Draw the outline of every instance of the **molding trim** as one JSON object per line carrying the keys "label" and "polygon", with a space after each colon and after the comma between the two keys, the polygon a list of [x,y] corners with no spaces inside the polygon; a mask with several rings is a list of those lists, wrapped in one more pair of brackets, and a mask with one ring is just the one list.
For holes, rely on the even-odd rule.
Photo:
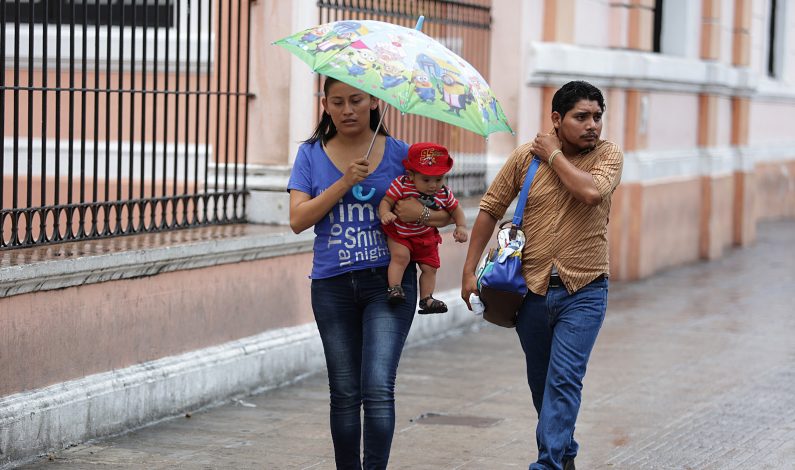
{"label": "molding trim", "polygon": [[[262,392],[292,383],[325,368],[323,348],[315,323],[275,330],[220,345],[58,384],[44,388],[0,398],[0,469],[25,463],[50,450],[62,449],[80,442],[126,432],[192,411],[217,405],[235,398]],[[438,297],[447,302],[450,309],[446,315],[416,316],[407,341],[409,347],[478,326],[483,322],[467,310],[457,289],[440,292]]]}
{"label": "molding trim", "polygon": [[154,247],[118,253],[95,254],[67,259],[50,260],[0,267],[0,298],[18,294],[76,286],[91,283],[153,275],[164,272],[200,268],[236,262],[263,259],[311,251],[314,235],[311,231],[296,235],[286,230],[284,232],[262,235],[239,236],[194,242],[189,244]]}
{"label": "molding trim", "polygon": [[559,43],[533,42],[530,46],[530,57],[526,83],[529,86],[558,86],[570,80],[583,79],[591,81],[599,86],[613,88],[630,88],[640,90],[751,96],[758,87],[757,75],[749,69],[732,67],[724,64],[653,53],[626,50],[591,48]]}
{"label": "molding trim", "polygon": [[[203,145],[199,147],[199,154],[193,154],[194,144],[189,144],[187,149],[182,145],[171,143],[153,142],[102,141],[96,143],[87,141],[84,148],[79,140],[73,140],[71,160],[68,151],[70,141],[66,139],[57,140],[48,138],[43,148],[41,138],[34,139],[29,147],[27,138],[21,138],[16,141],[16,152],[14,148],[15,143],[13,137],[5,137],[3,141],[3,150],[8,156],[19,155],[19,164],[16,170],[20,176],[27,176],[27,154],[30,153],[34,162],[31,175],[38,177],[42,176],[42,160],[46,159],[47,176],[54,177],[57,160],[62,170],[61,177],[66,177],[66,169],[71,165],[73,173],[78,174],[82,172],[88,175],[97,175],[98,179],[104,182],[104,175],[107,171],[115,179],[118,171],[125,178],[130,176],[130,161],[132,156],[133,171],[132,175],[137,178],[140,174],[142,162],[147,171],[146,176],[147,181],[151,181],[151,171],[154,161],[158,161],[155,167],[156,179],[180,176],[186,171],[192,175],[196,168],[202,168],[206,165],[212,172],[217,168],[223,169],[223,164],[217,165],[213,162],[213,149],[209,145],[207,154]],[[5,158],[2,169],[7,176],[14,173],[14,158]],[[105,161],[106,152],[112,156],[107,167]],[[169,162],[164,173],[162,163],[165,158]],[[81,166],[80,155],[85,154],[85,165]],[[95,150],[99,156],[95,166],[93,158]],[[60,147],[60,154],[56,154],[56,142]],[[173,168],[176,157],[177,169]]]}
{"label": "molding trim", "polygon": [[734,147],[688,148],[684,149],[655,151],[645,150],[625,153],[624,168],[622,178],[623,183],[658,184],[673,180],[690,179],[706,176],[715,178],[729,175],[735,172],[752,172],[757,164],[784,161],[795,160],[795,143],[784,144]]}

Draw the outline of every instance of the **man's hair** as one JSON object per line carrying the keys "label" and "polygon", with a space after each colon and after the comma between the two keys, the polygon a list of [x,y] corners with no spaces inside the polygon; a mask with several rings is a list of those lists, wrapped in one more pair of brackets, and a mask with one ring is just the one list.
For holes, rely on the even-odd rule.
{"label": "man's hair", "polygon": [[577,102],[584,99],[590,101],[596,101],[600,107],[601,111],[604,112],[605,108],[604,98],[600,90],[596,87],[585,81],[572,81],[567,83],[557,90],[552,99],[552,112],[558,112],[562,119],[567,112],[573,108]]}

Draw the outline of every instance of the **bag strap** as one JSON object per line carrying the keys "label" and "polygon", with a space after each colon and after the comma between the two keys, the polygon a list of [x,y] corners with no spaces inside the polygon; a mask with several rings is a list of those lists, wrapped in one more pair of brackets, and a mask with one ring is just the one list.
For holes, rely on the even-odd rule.
{"label": "bag strap", "polygon": [[521,226],[524,209],[531,185],[540,163],[539,157],[533,156],[533,158],[527,172],[521,192],[519,197],[512,222],[514,226],[518,227]]}

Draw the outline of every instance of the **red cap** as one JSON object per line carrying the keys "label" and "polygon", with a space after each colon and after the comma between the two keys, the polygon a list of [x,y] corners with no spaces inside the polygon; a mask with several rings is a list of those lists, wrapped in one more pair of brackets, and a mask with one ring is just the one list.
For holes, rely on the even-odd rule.
{"label": "red cap", "polygon": [[414,144],[409,148],[407,158],[403,160],[403,164],[406,169],[411,170],[424,175],[437,176],[447,173],[453,167],[453,160],[450,156],[448,150],[443,146],[433,143],[423,142]]}

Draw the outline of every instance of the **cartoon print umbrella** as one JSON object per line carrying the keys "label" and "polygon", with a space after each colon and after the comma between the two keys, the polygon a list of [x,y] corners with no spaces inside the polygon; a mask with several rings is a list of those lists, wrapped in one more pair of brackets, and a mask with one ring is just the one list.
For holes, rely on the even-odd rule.
{"label": "cartoon print umbrella", "polygon": [[366,20],[339,21],[320,25],[294,34],[274,42],[303,60],[316,72],[336,79],[367,92],[403,112],[420,115],[461,127],[486,137],[491,133],[501,131],[512,132],[505,115],[488,84],[473,66],[437,41],[421,32],[424,17],[420,17],[415,29],[378,21]]}

